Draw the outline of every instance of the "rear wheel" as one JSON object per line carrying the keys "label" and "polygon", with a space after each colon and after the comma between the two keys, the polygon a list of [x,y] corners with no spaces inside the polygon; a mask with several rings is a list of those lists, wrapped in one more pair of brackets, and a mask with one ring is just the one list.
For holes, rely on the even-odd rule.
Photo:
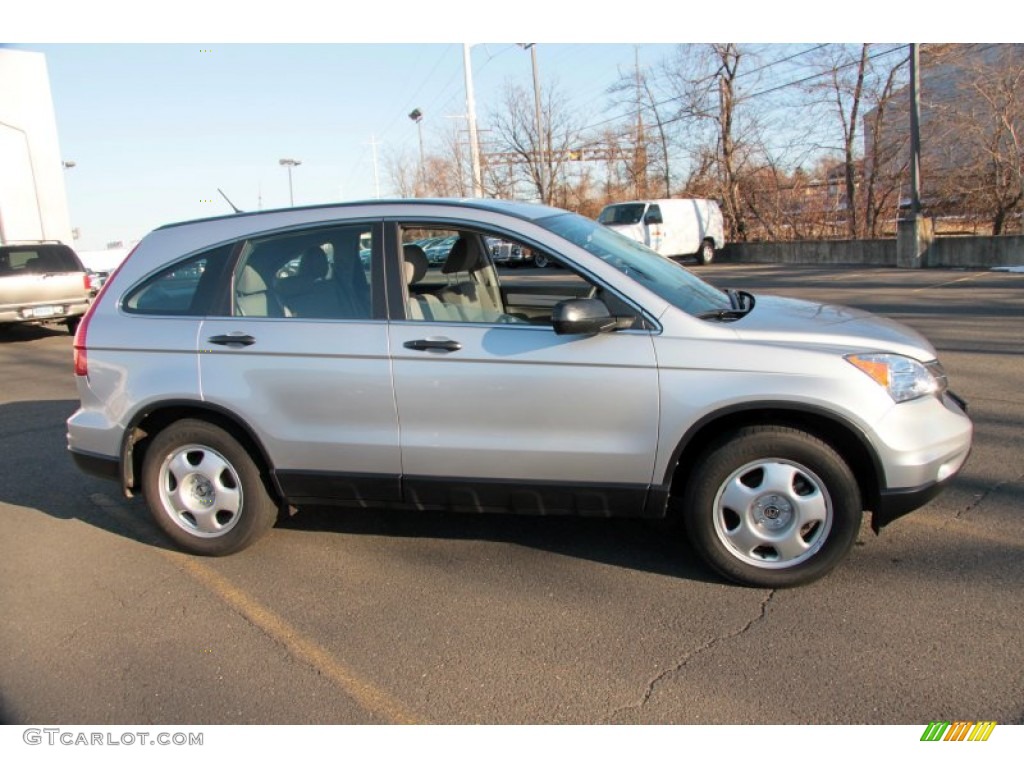
{"label": "rear wheel", "polygon": [[546,268],[550,266],[551,262],[548,256],[544,254],[539,253],[535,255],[534,261],[534,265],[538,268]]}
{"label": "rear wheel", "polygon": [[714,258],[714,246],[713,242],[709,240],[702,241],[702,243],[697,255],[699,263],[703,265],[707,265],[711,264]]}
{"label": "rear wheel", "polygon": [[862,514],[860,492],[852,471],[835,450],[814,436],[795,429],[776,426],[745,427],[711,446],[695,466],[685,495],[684,520],[689,536],[706,562],[728,579],[747,585],[772,588],[793,586],[818,579],[833,569],[847,555],[859,531]]}
{"label": "rear wheel", "polygon": [[250,545],[275,524],[278,508],[263,482],[259,469],[245,448],[221,428],[200,420],[187,419],[172,424],[157,435],[145,453],[142,472],[142,487],[150,510],[161,529],[185,550],[201,555],[224,555],[236,552]]}

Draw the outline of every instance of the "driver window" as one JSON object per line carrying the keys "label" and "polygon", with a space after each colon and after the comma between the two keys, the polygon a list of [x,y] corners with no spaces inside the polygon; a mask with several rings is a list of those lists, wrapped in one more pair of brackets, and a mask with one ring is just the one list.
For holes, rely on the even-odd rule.
{"label": "driver window", "polygon": [[554,255],[500,235],[468,230],[452,230],[423,226],[406,226],[400,231],[407,289],[406,318],[415,322],[529,324],[550,327],[552,310],[558,302],[576,298],[597,297],[605,301],[613,315],[622,318],[621,328],[633,327],[639,320],[634,309],[613,295],[608,294],[576,273],[562,266]]}
{"label": "driver window", "polygon": [[488,250],[488,239],[478,232],[417,227],[403,228],[401,237],[407,292],[407,319],[434,322],[508,323],[520,320],[506,313],[497,273]]}

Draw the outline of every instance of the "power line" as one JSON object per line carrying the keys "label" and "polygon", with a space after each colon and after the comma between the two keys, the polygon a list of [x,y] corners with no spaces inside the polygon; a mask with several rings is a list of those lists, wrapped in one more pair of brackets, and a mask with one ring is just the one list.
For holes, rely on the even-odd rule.
{"label": "power line", "polygon": [[[836,70],[856,66],[859,62],[855,60],[809,76],[790,81],[750,94],[744,95],[743,99],[752,99],[826,76]],[[632,110],[627,113],[602,120],[584,127],[580,130],[590,130],[611,123],[631,118],[636,113]],[[908,47],[905,43],[887,50],[868,56],[869,61]],[[672,96],[651,105],[654,109],[680,100],[678,96]],[[662,124],[668,124],[682,120],[682,115],[664,120]],[[794,56],[778,60],[776,64],[795,57]],[[802,53],[808,53],[823,46],[818,46]]]}

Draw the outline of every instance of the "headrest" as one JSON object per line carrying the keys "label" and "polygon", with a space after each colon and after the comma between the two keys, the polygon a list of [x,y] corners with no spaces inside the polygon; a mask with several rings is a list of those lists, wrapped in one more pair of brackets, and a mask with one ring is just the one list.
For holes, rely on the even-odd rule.
{"label": "headrest", "polygon": [[450,274],[460,272],[473,272],[484,266],[486,262],[479,250],[478,244],[475,238],[460,236],[453,245],[442,270],[442,274]]}
{"label": "headrest", "polygon": [[302,255],[299,265],[298,274],[301,276],[312,280],[321,279],[327,276],[328,270],[328,261],[326,255],[320,246],[314,246],[307,249]]}
{"label": "headrest", "polygon": [[417,283],[425,277],[429,267],[428,260],[422,247],[412,243],[403,245],[403,255],[405,263],[413,267],[411,274],[408,269],[406,270],[407,284],[411,285]]}
{"label": "headrest", "polygon": [[236,280],[235,289],[236,293],[240,295],[250,295],[259,293],[267,290],[267,286],[264,280],[252,265],[246,265]]}

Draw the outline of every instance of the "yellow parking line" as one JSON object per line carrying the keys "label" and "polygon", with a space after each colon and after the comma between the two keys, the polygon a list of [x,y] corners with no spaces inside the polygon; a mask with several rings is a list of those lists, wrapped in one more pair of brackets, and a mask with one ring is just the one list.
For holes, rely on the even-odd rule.
{"label": "yellow parking line", "polygon": [[979,272],[953,280],[934,285],[926,286],[912,290],[911,292],[914,293],[936,288],[942,287],[967,280],[971,280],[975,279],[981,275],[987,273]]}
{"label": "yellow parking line", "polygon": [[285,646],[293,657],[309,665],[337,684],[365,710],[393,724],[415,724],[421,721],[401,704],[336,660],[326,649],[304,635],[285,620],[252,598],[200,561],[178,552],[160,550],[162,554],[201,583],[230,607],[275,640]]}
{"label": "yellow parking line", "polygon": [[[163,558],[198,581],[230,608],[258,628],[273,640],[283,645],[295,659],[310,666],[339,686],[360,706],[372,715],[392,724],[415,724],[423,722],[399,702],[337,660],[323,647],[303,634],[283,618],[261,604],[197,558],[172,550],[156,549]],[[97,493],[90,496],[90,500],[146,540],[151,538],[150,533],[142,528],[131,512],[105,495]]]}

